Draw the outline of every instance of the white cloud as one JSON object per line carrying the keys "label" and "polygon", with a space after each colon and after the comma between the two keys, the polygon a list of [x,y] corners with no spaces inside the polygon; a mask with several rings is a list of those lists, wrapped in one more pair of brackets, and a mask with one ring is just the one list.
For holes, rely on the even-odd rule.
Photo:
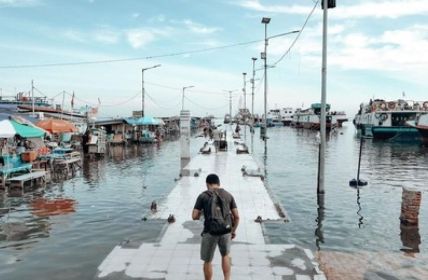
{"label": "white cloud", "polygon": [[220,29],[216,27],[208,27],[199,23],[194,22],[191,20],[187,19],[183,21],[184,25],[191,31],[195,33],[206,34],[210,34],[219,31]]}
{"label": "white cloud", "polygon": [[139,18],[140,17],[140,13],[133,13],[132,16],[134,18]]}
{"label": "white cloud", "polygon": [[41,1],[39,0],[0,0],[0,7],[27,7],[36,6],[41,4]]}
{"label": "white cloud", "polygon": [[[336,69],[355,70],[365,70],[380,73],[395,78],[408,81],[413,84],[426,84],[426,73],[428,73],[428,56],[424,55],[428,47],[428,25],[415,25],[409,27],[398,29],[386,30],[379,35],[368,35],[360,31],[352,33],[334,35],[329,38],[328,49],[328,66]],[[321,62],[321,32],[318,36],[314,33],[306,37],[303,36],[296,46],[296,52],[298,52],[307,67],[316,68],[320,66]]]}
{"label": "white cloud", "polygon": [[155,40],[155,35],[151,32],[147,30],[139,29],[132,29],[134,30],[129,30],[127,33],[127,37],[128,41],[133,48],[137,49],[145,46]]}
{"label": "white cloud", "polygon": [[[330,11],[333,17],[346,19],[355,18],[364,18],[368,17],[381,18],[396,18],[414,15],[428,15],[428,4],[427,0],[383,0],[381,1],[366,1],[351,5],[344,6],[338,3],[336,8]],[[252,10],[262,12],[276,13],[293,14],[308,14],[311,8],[311,5],[265,5],[260,2],[260,0],[245,0],[238,3],[239,6]]]}
{"label": "white cloud", "polygon": [[86,41],[86,35],[82,32],[76,30],[71,29],[64,31],[62,34],[64,37],[72,41],[79,42],[81,43]]}
{"label": "white cloud", "polygon": [[310,8],[309,6],[295,5],[264,5],[258,0],[245,0],[238,3],[239,6],[249,9],[261,12],[277,13],[296,14],[307,14]]}
{"label": "white cloud", "polygon": [[94,33],[94,39],[99,42],[109,44],[114,44],[118,42],[120,35],[119,33],[112,30],[104,29],[103,30],[99,30],[95,32]]}

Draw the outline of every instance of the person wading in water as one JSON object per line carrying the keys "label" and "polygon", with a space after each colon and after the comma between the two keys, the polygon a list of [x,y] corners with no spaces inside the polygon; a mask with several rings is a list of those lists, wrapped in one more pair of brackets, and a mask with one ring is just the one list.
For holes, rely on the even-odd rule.
{"label": "person wading in water", "polygon": [[199,220],[203,212],[204,218],[204,228],[202,233],[201,248],[200,252],[202,261],[204,261],[203,268],[205,280],[212,280],[213,273],[212,262],[215,250],[218,245],[222,258],[222,269],[225,280],[231,280],[231,266],[229,254],[230,254],[231,240],[236,237],[236,230],[239,223],[239,216],[238,211],[234,197],[220,186],[220,182],[219,177],[215,174],[209,174],[206,179],[206,185],[208,190],[200,194],[197,199],[192,214],[192,220]]}

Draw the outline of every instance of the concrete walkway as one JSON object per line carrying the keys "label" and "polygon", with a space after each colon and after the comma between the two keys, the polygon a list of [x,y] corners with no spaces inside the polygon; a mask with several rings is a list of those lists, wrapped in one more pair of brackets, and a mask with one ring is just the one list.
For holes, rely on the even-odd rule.
{"label": "concrete walkway", "polygon": [[[318,268],[318,264],[314,262],[313,255],[310,250],[300,248],[291,244],[267,244],[264,237],[262,224],[255,222],[257,216],[262,216],[263,222],[285,222],[284,212],[279,205],[273,201],[260,177],[243,176],[241,169],[244,165],[249,169],[257,169],[256,163],[250,154],[237,154],[233,138],[228,141],[228,151],[194,156],[186,168],[191,176],[181,178],[173,190],[158,207],[158,211],[150,219],[167,219],[171,213],[176,219],[175,223],[169,224],[157,243],[144,243],[134,248],[127,248],[123,246],[116,246],[99,267],[97,278],[104,279],[169,279],[180,280],[203,279],[202,262],[199,257],[200,243],[200,235],[203,225],[202,221],[191,221],[191,214],[196,198],[202,191],[206,190],[205,179],[209,173],[218,173],[222,186],[234,195],[240,213],[241,219],[236,238],[233,242],[231,251],[232,265],[232,279],[261,279],[265,280],[276,279],[294,279],[298,280],[313,279],[325,279],[324,274]],[[220,255],[217,250],[213,263],[214,267],[214,279],[223,279],[220,264]]]}

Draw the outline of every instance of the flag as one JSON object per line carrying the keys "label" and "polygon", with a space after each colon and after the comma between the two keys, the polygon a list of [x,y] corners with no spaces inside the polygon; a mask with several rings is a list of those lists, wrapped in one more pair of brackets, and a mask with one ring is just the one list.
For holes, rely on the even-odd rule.
{"label": "flag", "polygon": [[101,103],[100,98],[98,98],[98,107]]}
{"label": "flag", "polygon": [[405,92],[403,90],[402,95],[404,99],[405,97]]}

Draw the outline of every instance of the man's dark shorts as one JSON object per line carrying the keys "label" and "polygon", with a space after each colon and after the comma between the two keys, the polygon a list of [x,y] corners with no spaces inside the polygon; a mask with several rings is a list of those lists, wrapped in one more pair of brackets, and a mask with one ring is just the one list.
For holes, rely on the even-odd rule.
{"label": "man's dark shorts", "polygon": [[231,233],[217,236],[216,235],[212,235],[208,233],[204,233],[202,236],[201,247],[201,259],[205,262],[211,262],[213,258],[215,250],[218,244],[221,255],[224,256],[228,255],[230,253],[231,241]]}

